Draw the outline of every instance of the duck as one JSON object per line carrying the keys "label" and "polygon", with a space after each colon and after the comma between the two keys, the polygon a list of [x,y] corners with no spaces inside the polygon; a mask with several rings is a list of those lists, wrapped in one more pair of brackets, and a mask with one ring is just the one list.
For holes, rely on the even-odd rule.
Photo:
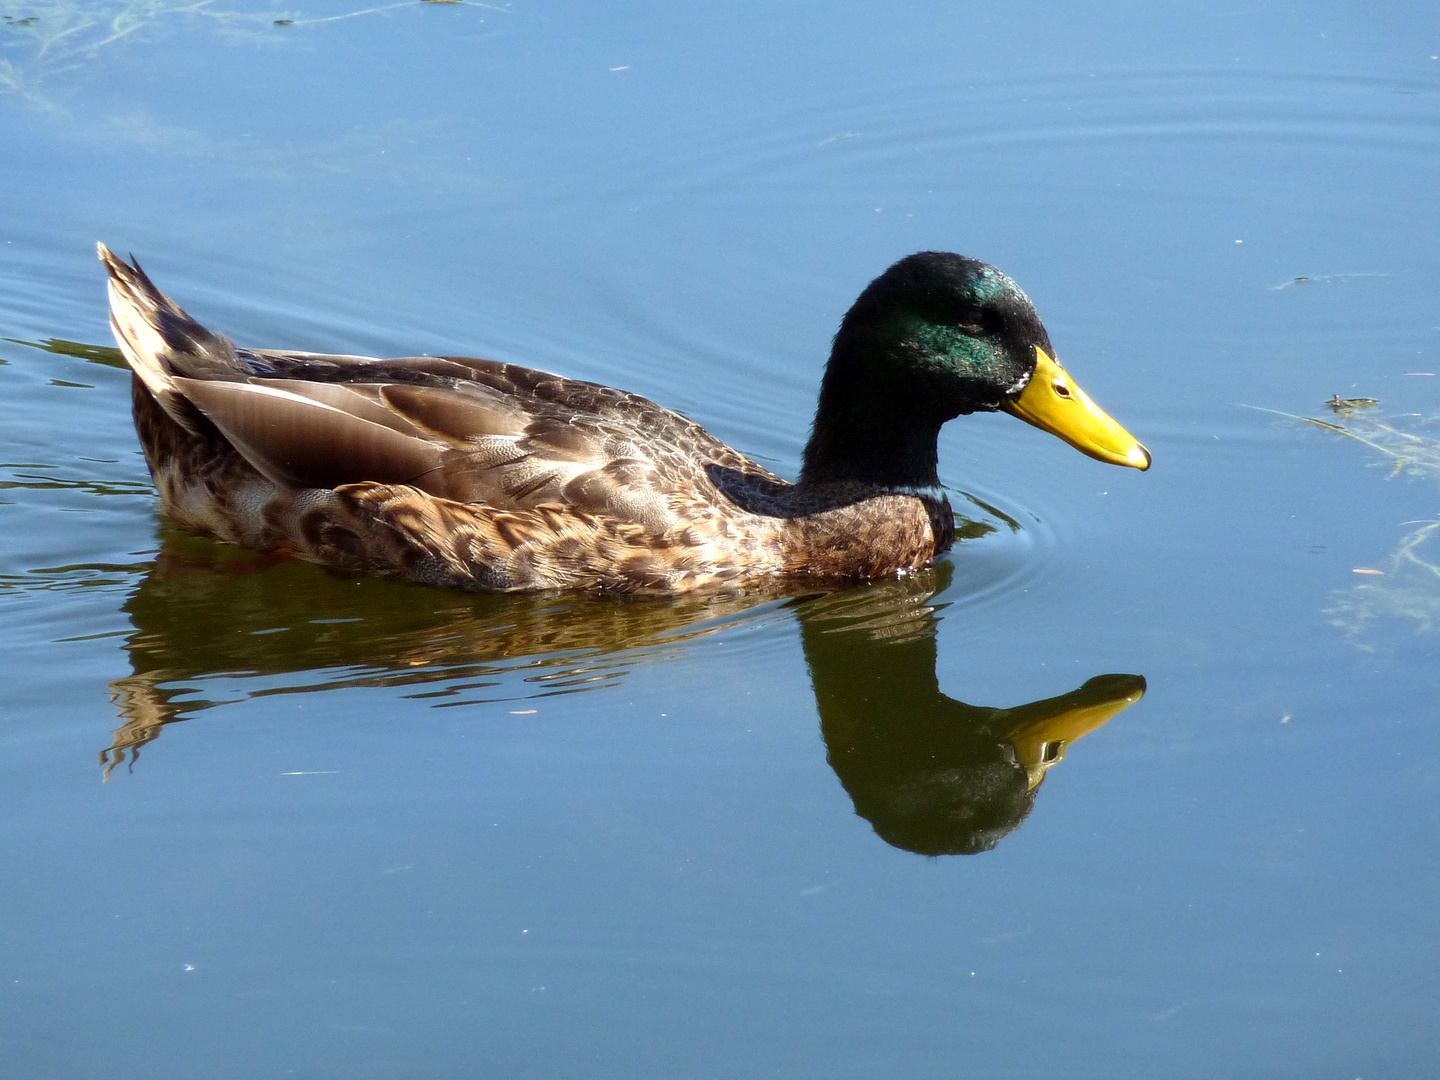
{"label": "duck", "polygon": [[938,473],[938,434],[949,419],[978,412],[1008,412],[1105,463],[1146,470],[1150,452],[1088,397],[1061,366],[1032,302],[1008,276],[985,262],[943,251],[904,256],[868,285],[841,320],[821,382],[817,408],[796,482],[789,482],[712,436],[693,420],[632,393],[506,362],[459,356],[368,357],[240,347],[196,321],[154,285],[133,256],[127,263],[101,243],[114,336],[131,370],[135,428],[166,518],[184,530],[348,573],[380,574],[426,585],[485,591],[574,590],[669,594],[799,580],[860,581],[908,575],[932,564],[955,540],[955,518]]}

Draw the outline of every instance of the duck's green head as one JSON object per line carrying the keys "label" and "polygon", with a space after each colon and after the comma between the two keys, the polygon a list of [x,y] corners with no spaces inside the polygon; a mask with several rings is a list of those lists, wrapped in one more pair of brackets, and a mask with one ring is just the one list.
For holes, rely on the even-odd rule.
{"label": "duck's green head", "polygon": [[918,486],[935,484],[936,439],[941,424],[959,415],[980,411],[1007,411],[1061,438],[1098,460],[1143,469],[1150,465],[1149,452],[1086,396],[1058,363],[1046,331],[1028,297],[1008,276],[989,264],[951,253],[923,252],[901,259],[867,287],[843,319],[825,374],[813,434],[804,456],[806,480],[854,479],[883,484]]}

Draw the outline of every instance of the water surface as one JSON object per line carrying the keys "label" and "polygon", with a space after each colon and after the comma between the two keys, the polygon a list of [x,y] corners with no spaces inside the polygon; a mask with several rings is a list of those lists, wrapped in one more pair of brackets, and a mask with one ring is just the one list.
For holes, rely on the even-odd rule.
{"label": "water surface", "polygon": [[[1438,728],[1435,414],[1439,408],[1440,22],[1429,5],[1004,6],[440,4],[172,9],[0,0],[0,594],[4,1020],[10,1069],[26,1077],[736,1077],[1414,1077],[1435,1071]],[[974,534],[931,573],[836,594],[641,602],[569,597],[474,597],[335,575],[189,538],[161,522],[128,416],[128,375],[113,366],[95,240],[135,254],[179,303],[241,344],[384,355],[460,352],[531,364],[645,393],[793,477],[830,337],[853,296],[892,260],[917,249],[955,249],[1000,265],[1032,295],[1070,371],[1156,455],[1150,474],[1109,469],[1006,417],[966,417],[941,436],[941,474]],[[1013,781],[1023,731],[1093,694],[1132,695],[1143,677],[1146,696],[1073,743],[1033,790]],[[1322,405],[1335,394],[1380,402],[1341,414]]]}

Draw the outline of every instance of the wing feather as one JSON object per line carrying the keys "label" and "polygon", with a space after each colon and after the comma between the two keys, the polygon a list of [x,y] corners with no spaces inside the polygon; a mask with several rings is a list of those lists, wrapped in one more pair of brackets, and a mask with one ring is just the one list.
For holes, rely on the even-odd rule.
{"label": "wing feather", "polygon": [[478,392],[468,387],[440,387],[390,384],[382,387],[378,393],[386,406],[418,428],[460,446],[471,440],[485,436],[517,436],[524,430],[530,416],[518,404],[489,392]]}
{"label": "wing feather", "polygon": [[364,480],[413,484],[429,491],[425,476],[435,473],[444,465],[440,449],[426,440],[413,437],[300,394],[252,383],[207,381],[174,376],[173,383],[207,417],[257,470],[279,484],[296,488],[331,488]]}
{"label": "wing feather", "polygon": [[304,380],[251,378],[248,385],[264,387],[302,397],[352,415],[358,418],[387,427],[403,435],[421,437],[422,431],[386,406],[381,395],[382,386],[373,384],[308,382]]}

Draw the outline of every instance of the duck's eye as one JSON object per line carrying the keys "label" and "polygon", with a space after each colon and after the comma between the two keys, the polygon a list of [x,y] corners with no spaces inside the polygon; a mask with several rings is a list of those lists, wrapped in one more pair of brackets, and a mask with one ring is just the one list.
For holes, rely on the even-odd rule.
{"label": "duck's eye", "polygon": [[1052,382],[1053,391],[1059,397],[1065,399],[1071,399],[1072,393],[1068,385],[1064,380],[1057,379]]}

